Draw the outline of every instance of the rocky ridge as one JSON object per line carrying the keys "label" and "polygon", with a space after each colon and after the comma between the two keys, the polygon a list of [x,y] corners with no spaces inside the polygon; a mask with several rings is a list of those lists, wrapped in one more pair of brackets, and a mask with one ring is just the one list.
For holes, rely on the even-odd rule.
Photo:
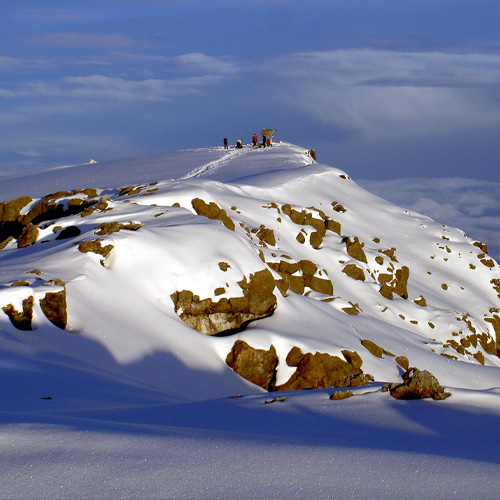
{"label": "rocky ridge", "polygon": [[[381,364],[390,365],[391,374],[402,370],[404,336],[419,344],[422,352],[448,360],[497,367],[500,342],[500,269],[483,243],[470,241],[462,232],[387,205],[387,226],[392,216],[407,223],[401,233],[388,231],[382,226],[361,223],[370,201],[347,175],[334,169],[317,171],[311,166],[310,180],[323,186],[300,196],[290,181],[290,200],[271,189],[251,187],[236,188],[222,183],[172,185],[166,181],[111,188],[79,188],[72,191],[60,191],[35,200],[25,196],[0,203],[0,259],[17,259],[31,263],[38,254],[47,267],[34,274],[29,269],[18,275],[9,274],[0,291],[0,307],[13,328],[30,332],[46,324],[40,313],[56,328],[85,331],[83,318],[72,322],[72,290],[78,288],[77,273],[58,271],[55,262],[44,260],[48,248],[58,258],[76,260],[80,270],[96,264],[104,269],[98,274],[103,283],[114,277],[123,261],[139,262],[142,256],[127,253],[131,242],[158,234],[164,239],[165,262],[155,278],[162,313],[205,335],[235,339],[220,359],[242,377],[265,390],[287,390],[336,386],[349,387],[380,378]],[[280,312],[293,297],[300,297],[305,305],[331,317],[340,333],[333,331],[286,348],[269,342],[265,349],[252,333],[253,325],[270,331],[283,320]],[[194,270],[203,262],[208,278],[189,274],[189,264],[180,274],[168,259],[178,259],[183,247],[190,250]],[[371,337],[370,321],[398,329],[403,340],[379,348],[381,335],[378,326]],[[422,234],[427,255],[416,257],[404,240],[411,234]],[[484,293],[484,306],[468,309],[468,297],[477,296],[475,285]],[[203,227],[203,243],[217,248],[207,254],[219,256],[209,261],[197,233]],[[182,239],[168,240],[177,227],[182,227]],[[233,253],[239,247],[246,257],[241,259]],[[458,304],[452,297],[464,296]]]}

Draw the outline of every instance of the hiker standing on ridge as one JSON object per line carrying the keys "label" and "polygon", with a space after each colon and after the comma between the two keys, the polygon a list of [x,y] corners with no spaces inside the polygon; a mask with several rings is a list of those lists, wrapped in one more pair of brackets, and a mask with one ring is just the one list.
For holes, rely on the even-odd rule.
{"label": "hiker standing on ridge", "polygon": [[257,148],[258,138],[257,134],[254,134],[252,139],[253,147],[256,148]]}
{"label": "hiker standing on ridge", "polygon": [[229,149],[228,142],[228,140],[226,136],[224,139],[224,148],[225,150]]}

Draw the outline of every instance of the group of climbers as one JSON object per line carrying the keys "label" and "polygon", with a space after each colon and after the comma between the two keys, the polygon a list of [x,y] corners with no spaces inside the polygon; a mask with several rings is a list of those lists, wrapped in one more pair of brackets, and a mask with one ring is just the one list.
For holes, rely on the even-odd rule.
{"label": "group of climbers", "polygon": [[[272,137],[275,131],[271,129],[266,129],[262,131],[262,141],[259,145],[258,139],[258,135],[254,134],[252,138],[252,144],[253,148],[268,147],[272,147]],[[235,148],[240,149],[244,147],[242,143],[242,139],[237,139]],[[229,149],[228,140],[226,136],[224,139],[224,149]]]}

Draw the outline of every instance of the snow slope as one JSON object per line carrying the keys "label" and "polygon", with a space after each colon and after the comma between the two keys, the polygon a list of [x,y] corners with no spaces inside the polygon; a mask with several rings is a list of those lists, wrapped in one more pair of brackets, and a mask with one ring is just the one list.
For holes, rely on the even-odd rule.
{"label": "snow slope", "polygon": [[[329,498],[495,498],[499,459],[496,427],[500,421],[500,360],[496,355],[496,328],[499,311],[500,266],[485,253],[486,248],[456,229],[391,204],[357,186],[344,171],[314,162],[303,147],[283,143],[267,149],[200,149],[159,156],[60,168],[1,179],[0,200],[31,196],[20,214],[28,214],[46,194],[59,192],[53,201],[66,209],[80,203],[99,203],[100,209],[40,221],[35,242],[21,249],[14,238],[0,252],[0,307],[23,311],[23,300],[33,302],[31,330],[20,330],[0,311],[0,369],[2,384],[0,474],[6,498],[310,498],[315,496]],[[237,339],[259,349],[275,348],[279,359],[276,384],[285,383],[295,370],[284,361],[291,348],[342,356],[342,350],[356,351],[363,361],[362,370],[374,376],[375,383],[353,389],[355,396],[341,401],[329,401],[332,389],[283,393],[285,400],[267,404],[274,396],[236,374],[224,361]],[[230,336],[206,336],[186,325],[177,314],[171,296],[182,289],[214,301],[243,295],[239,282],[266,268],[280,281],[283,267],[306,261],[315,264],[313,278],[326,287],[276,291],[277,305],[274,315],[250,323],[247,328]],[[397,401],[379,390],[383,383],[397,382],[403,370],[395,359],[405,355],[412,366],[431,371],[453,396],[443,401]],[[67,322],[64,330],[51,323],[41,305],[48,294],[66,294]],[[194,199],[220,206],[234,224],[234,231],[221,221],[196,214]],[[369,339],[385,350],[378,358],[360,343]],[[321,239],[315,239],[317,221],[332,222]],[[82,242],[112,249],[104,255],[95,250],[82,251]],[[102,231],[110,222],[124,225],[118,232]],[[62,238],[65,228],[78,234]],[[263,228],[274,236],[263,240]],[[300,269],[292,274],[301,281]]]}

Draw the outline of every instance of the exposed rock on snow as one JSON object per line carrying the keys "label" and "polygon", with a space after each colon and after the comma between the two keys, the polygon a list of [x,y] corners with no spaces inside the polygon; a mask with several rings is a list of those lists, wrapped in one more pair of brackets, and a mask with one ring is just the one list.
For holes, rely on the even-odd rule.
{"label": "exposed rock on snow", "polygon": [[403,383],[399,384],[392,384],[389,389],[391,396],[397,399],[416,399],[431,398],[435,400],[441,400],[450,396],[451,392],[445,392],[443,388],[439,383],[435,376],[427,370],[421,370],[414,367],[410,368],[402,375]]}
{"label": "exposed rock on snow", "polygon": [[[272,315],[276,307],[277,302],[276,297],[273,293],[275,286],[274,278],[269,270],[265,269],[250,275],[249,281],[245,278],[238,283],[243,293],[242,297],[221,298],[217,303],[208,298],[200,300],[199,296],[188,290],[182,290],[171,295],[176,311],[181,319],[189,326],[207,335],[216,335],[233,333],[246,326],[249,322]],[[219,290],[223,293],[224,287],[216,288],[216,296]]]}
{"label": "exposed rock on snow", "polygon": [[44,297],[40,301],[40,305],[43,312],[49,321],[59,328],[63,330],[66,328],[67,322],[67,311],[66,292],[64,288],[62,291],[54,292],[47,292]]}
{"label": "exposed rock on snow", "polygon": [[297,368],[295,372],[286,383],[275,387],[274,390],[281,391],[303,389],[315,389],[331,387],[351,387],[365,384],[370,382],[373,378],[364,374],[360,367],[362,362],[360,357],[354,352],[346,352],[346,362],[337,356],[333,356],[327,353],[319,353],[321,352],[303,354],[299,347],[294,347],[288,354],[286,359],[287,365]]}
{"label": "exposed rock on snow", "polygon": [[233,221],[228,216],[225,210],[220,207],[214,202],[207,203],[203,200],[199,198],[192,199],[192,204],[193,208],[198,215],[204,216],[210,219],[219,220],[229,229],[233,231],[235,230],[235,226]]}
{"label": "exposed rock on snow", "polygon": [[[173,160],[149,158],[60,170],[37,177],[36,184],[1,183],[2,199],[12,196],[0,205],[0,262],[3,284],[0,288],[0,340],[19,328],[37,328],[30,338],[52,351],[47,331],[54,327],[40,316],[39,297],[43,297],[47,316],[58,328],[67,328],[69,315],[79,332],[78,338],[89,340],[111,354],[103,368],[144,383],[171,386],[175,362],[159,371],[134,368],[135,361],[170,355],[185,367],[201,367],[193,376],[200,393],[206,394],[204,374],[225,373],[212,387],[214,395],[227,395],[226,384],[241,384],[251,390],[251,385],[225,368],[224,362],[232,343],[221,337],[238,332],[238,339],[252,345],[275,347],[277,387],[282,388],[353,385],[367,379],[360,366],[380,381],[392,380],[413,361],[439,375],[445,384],[492,386],[491,378],[499,367],[500,323],[500,268],[487,254],[486,245],[469,240],[464,233],[385,202],[358,187],[343,171],[313,163],[302,147],[279,143],[272,148],[237,152],[214,148],[177,153]],[[66,357],[86,362],[87,355],[75,339],[67,339]],[[36,267],[46,276],[26,279],[28,290],[10,286]],[[46,293],[39,290],[58,275],[67,285]],[[285,361],[293,345],[302,347],[291,365]],[[487,369],[458,379],[454,373],[483,369]]]}
{"label": "exposed rock on snow", "polygon": [[22,305],[23,310],[21,312],[16,310],[12,304],[7,305],[2,308],[9,318],[12,324],[18,329],[27,331],[32,329],[33,308],[34,300],[33,295],[23,300]]}
{"label": "exposed rock on snow", "polygon": [[236,341],[226,359],[226,364],[241,376],[254,384],[267,390],[273,390],[274,381],[276,374],[276,370],[279,360],[273,345],[270,346],[269,350],[255,349],[242,340]]}

